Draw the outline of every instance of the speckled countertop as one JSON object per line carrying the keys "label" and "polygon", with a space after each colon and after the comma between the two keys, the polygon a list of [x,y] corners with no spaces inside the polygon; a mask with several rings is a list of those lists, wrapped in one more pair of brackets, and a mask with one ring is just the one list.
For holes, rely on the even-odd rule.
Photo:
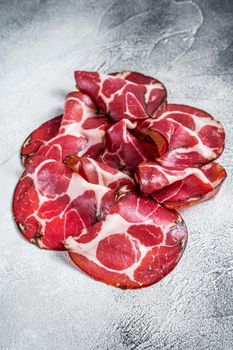
{"label": "speckled countertop", "polygon": [[[85,1],[32,1],[28,0],[16,1],[0,1],[0,118],[1,122],[0,213],[1,236],[0,243],[0,349],[24,350],[152,350],[156,349],[203,350],[231,350],[233,346],[233,256],[232,252],[233,238],[233,82],[233,1],[187,1],[159,0],[111,1],[107,0]],[[182,211],[189,229],[189,241],[184,255],[177,268],[161,282],[146,289],[134,291],[122,291],[94,281],[74,268],[65,252],[42,251],[26,242],[15,227],[11,214],[11,201],[14,187],[22,171],[19,156],[20,145],[33,128],[61,111],[65,94],[74,88],[73,73],[74,69],[97,70],[104,72],[128,69],[141,71],[155,76],[164,82],[168,90],[170,101],[190,104],[205,109],[224,124],[227,135],[226,149],[220,160],[228,172],[228,178],[218,196],[213,200]]]}

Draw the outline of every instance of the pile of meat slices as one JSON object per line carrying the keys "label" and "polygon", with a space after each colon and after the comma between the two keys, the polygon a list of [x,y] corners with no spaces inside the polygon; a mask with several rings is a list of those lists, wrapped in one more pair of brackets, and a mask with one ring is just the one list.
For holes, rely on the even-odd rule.
{"label": "pile of meat slices", "polygon": [[189,106],[167,103],[167,93],[163,84],[155,79],[136,72],[124,72],[106,75],[95,72],[76,71],[75,76],[77,90],[68,94],[66,98],[63,115],[54,118],[43,124],[30,135],[22,146],[21,155],[25,170],[16,188],[13,201],[13,209],[15,220],[25,238],[43,248],[57,250],[68,250],[70,257],[77,266],[95,279],[120,288],[140,288],[157,282],[174,269],[184,251],[187,239],[186,225],[176,209],[211,198],[217,193],[226,176],[225,168],[213,161],[220,156],[224,148],[224,130],[222,125],[206,112]]}

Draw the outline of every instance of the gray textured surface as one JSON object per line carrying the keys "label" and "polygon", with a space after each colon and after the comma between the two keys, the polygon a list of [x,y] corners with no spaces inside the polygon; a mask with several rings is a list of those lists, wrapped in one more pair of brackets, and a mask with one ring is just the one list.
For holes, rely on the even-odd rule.
{"label": "gray textured surface", "polygon": [[[127,1],[41,1],[0,1],[0,114],[1,142],[0,223],[1,227],[0,252],[0,349],[67,350],[114,350],[191,349],[231,350],[233,346],[232,332],[233,322],[233,266],[232,247],[233,225],[233,155],[233,123],[232,119],[233,103],[233,1],[227,1]],[[32,129],[61,110],[65,93],[74,88],[73,69],[100,70],[104,72],[125,69],[133,69],[154,75],[163,81],[168,88],[170,101],[190,104],[207,110],[224,123],[227,134],[226,148],[221,160],[228,172],[228,177],[220,194],[213,200],[183,211],[189,230],[189,242],[184,255],[178,267],[160,283],[149,288],[136,291],[123,291],[95,282],[75,269],[64,253],[41,251],[23,240],[14,225],[11,215],[11,200],[14,187],[22,171],[18,155],[21,143]]]}

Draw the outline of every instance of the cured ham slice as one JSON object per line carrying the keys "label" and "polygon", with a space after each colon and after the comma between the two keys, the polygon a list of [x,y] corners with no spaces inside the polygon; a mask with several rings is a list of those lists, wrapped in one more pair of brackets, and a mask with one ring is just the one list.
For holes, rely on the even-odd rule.
{"label": "cured ham slice", "polygon": [[160,151],[160,156],[155,160],[162,165],[173,168],[192,167],[197,167],[216,159],[220,156],[224,148],[225,133],[222,125],[207,113],[199,109],[184,105],[168,104],[165,112],[160,115],[157,119],[148,119],[144,121],[140,121],[134,132],[139,136],[143,137],[147,135],[157,144]]}
{"label": "cured ham slice", "polygon": [[[13,204],[13,209],[16,221],[25,237],[42,248],[64,250],[64,239],[70,235],[77,234],[84,228],[91,226],[98,220],[102,220],[109,211],[115,204],[117,199],[134,189],[134,181],[128,176],[107,166],[102,166],[90,158],[80,158],[74,156],[65,160],[74,171],[59,161],[48,159],[38,162],[38,157],[33,157],[30,163],[16,188]],[[80,176],[81,172],[84,176]],[[75,165],[75,158],[77,161]]]}
{"label": "cured ham slice", "polygon": [[187,240],[187,231],[185,223],[175,209],[210,199],[217,193],[226,177],[226,169],[213,161],[220,156],[224,148],[225,133],[222,125],[206,112],[193,107],[176,104],[167,104],[167,93],[163,84],[155,79],[136,72],[126,71],[107,75],[94,72],[84,72],[78,71],[74,73],[78,91],[71,92],[66,98],[63,116],[58,116],[43,124],[28,137],[22,146],[21,155],[25,170],[16,187],[13,200],[13,209],[15,220],[25,238],[42,248],[54,250],[68,249],[71,258],[78,267],[95,279],[120,288],[141,288],[157,282],[174,269],[183,253]]}
{"label": "cured ham slice", "polygon": [[51,139],[56,136],[59,130],[62,119],[62,115],[59,116],[54,118],[53,118],[48,121],[47,121],[40,126],[31,133],[24,142],[21,148],[21,157],[22,163],[25,167],[27,165],[29,158],[33,156],[39,149],[44,144]]}
{"label": "cured ham slice", "polygon": [[[79,92],[74,92],[67,96],[63,117],[58,134],[52,139],[43,145],[29,161],[24,173],[16,188],[13,201],[13,210],[16,221],[25,237],[38,244],[40,247],[52,249],[64,249],[63,241],[67,232],[81,229],[95,222],[97,217],[102,217],[106,211],[114,205],[115,197],[114,192],[103,186],[96,189],[94,183],[90,188],[90,184],[79,175],[72,172],[65,164],[61,163],[68,155],[76,153],[80,154],[93,153],[99,152],[99,144],[102,148],[102,138],[104,134],[104,128],[106,121],[104,117],[98,115],[95,106],[88,97]],[[84,127],[90,125],[90,119],[93,119],[92,128]],[[70,218],[72,219],[69,227],[68,223]]]}
{"label": "cured ham slice", "polygon": [[108,124],[107,118],[102,114],[98,112],[95,105],[88,96],[78,92],[71,92],[66,99],[63,116],[59,131],[55,137],[50,140],[37,151],[36,155],[42,155],[56,160],[63,161],[65,157],[71,154],[79,154],[79,156],[86,156],[97,157],[103,148],[103,140]]}
{"label": "cured ham slice", "polygon": [[[85,147],[86,156],[97,157],[102,150],[103,146],[103,138],[107,127],[109,123],[107,119],[103,114],[98,112],[95,105],[91,101],[86,95],[85,99],[90,104],[91,108],[88,113],[85,114],[85,117],[82,117],[81,123],[74,120],[76,130],[74,130],[75,134],[84,136],[88,139],[89,143],[89,147],[87,150]],[[67,122],[65,122],[62,115],[49,120],[36,129],[28,136],[23,145],[21,149],[21,157],[23,165],[26,166],[31,157],[44,145],[53,139],[56,143],[57,139],[54,138],[59,134],[60,135],[66,132],[66,128]],[[75,99],[82,99],[84,95],[80,93],[76,92],[71,92],[67,97],[67,110],[67,114],[75,105]],[[63,120],[64,127],[65,128],[61,129],[62,118]],[[72,124],[70,119],[67,124]],[[67,133],[70,133],[69,129]]]}
{"label": "cured ham slice", "polygon": [[149,159],[154,159],[156,154],[156,147],[149,143],[144,142],[138,139],[130,133],[128,129],[136,127],[133,123],[126,119],[122,119],[122,120],[116,123],[108,129],[105,136],[106,138],[105,144],[104,151],[101,157],[100,156],[101,161],[113,167],[123,170],[127,172],[132,173],[137,165],[142,162]]}
{"label": "cured ham slice", "polygon": [[74,172],[64,164],[58,161],[49,159],[38,164],[32,172],[26,171],[18,184],[14,195],[13,208],[15,219],[25,237],[42,248],[64,250],[64,239],[70,235],[76,234],[81,230],[94,224],[97,220],[102,219],[115,203],[115,193],[106,187],[89,183],[78,174]]}
{"label": "cured ham slice", "polygon": [[[162,167],[159,169],[160,174],[158,178],[160,178],[160,185],[155,185],[155,188],[162,188],[150,194],[151,196],[160,203],[170,208],[180,208],[185,206],[199,203],[209,199],[215,196],[219,190],[227,175],[225,169],[218,163],[213,162],[198,168],[187,168],[182,171],[168,171]],[[168,182],[166,186],[164,180],[165,176]]]}
{"label": "cured ham slice", "polygon": [[197,168],[185,168],[176,170],[159,164],[154,162],[145,162],[140,164],[137,168],[135,173],[135,177],[139,184],[141,192],[148,195],[154,192],[162,189],[178,181],[183,180],[190,176],[194,176],[200,180],[203,184],[215,183],[220,178],[224,179],[226,173],[223,167],[217,163],[213,162],[201,167]]}
{"label": "cured ham slice", "polygon": [[115,121],[118,121],[125,118],[132,121],[154,117],[163,110],[166,103],[166,99],[167,95],[166,90],[162,83],[155,79],[135,72],[124,72],[111,75],[100,74],[96,72],[75,71],[75,77],[78,89],[84,93],[90,96],[93,101],[106,113]]}
{"label": "cured ham slice", "polygon": [[68,166],[74,171],[81,175],[84,179],[90,183],[103,185],[107,187],[116,192],[120,190],[120,195],[124,194],[130,191],[135,191],[135,183],[133,178],[122,172],[118,170],[107,165],[90,158],[74,156],[70,156],[65,159],[65,164]]}
{"label": "cured ham slice", "polygon": [[182,219],[177,212],[166,209],[152,200],[142,198],[135,194],[128,194],[116,204],[103,221],[97,223],[88,229],[84,229],[80,234],[66,239],[66,248],[69,250],[71,258],[76,265],[92,277],[98,280],[117,287],[124,288],[138,288],[148,286],[160,280],[175,268],[184,250],[187,239],[187,229]]}

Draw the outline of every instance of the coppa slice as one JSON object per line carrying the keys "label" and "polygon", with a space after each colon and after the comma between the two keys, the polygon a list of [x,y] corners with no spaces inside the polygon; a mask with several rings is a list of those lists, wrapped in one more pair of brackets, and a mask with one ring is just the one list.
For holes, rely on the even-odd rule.
{"label": "coppa slice", "polygon": [[[213,162],[198,168],[187,168],[182,171],[170,170],[163,167],[158,167],[152,171],[157,178],[157,184],[155,180],[151,185],[146,186],[145,171],[143,175],[141,168],[141,173],[138,178],[141,185],[141,189],[145,192],[150,193],[153,198],[160,203],[170,208],[178,208],[202,202],[215,196],[219,190],[227,175],[225,169],[218,163]],[[145,185],[142,185],[143,181]],[[156,192],[152,192],[153,189]]]}
{"label": "coppa slice", "polygon": [[22,163],[25,167],[27,165],[28,161],[39,149],[44,144],[51,139],[56,136],[59,130],[62,119],[62,115],[60,115],[47,121],[41,125],[30,134],[24,142],[21,148],[21,157]]}
{"label": "coppa slice", "polygon": [[138,122],[137,128],[134,131],[141,139],[147,135],[157,144],[160,151],[160,156],[155,159],[162,165],[176,169],[186,167],[197,167],[207,163],[219,157],[224,149],[224,143],[225,135],[223,127],[220,122],[216,121],[207,113],[199,109],[184,105],[168,104],[165,112],[156,119],[149,119]]}
{"label": "coppa slice", "polygon": [[80,158],[73,156],[66,159],[66,162],[74,171],[59,161],[48,159],[40,161],[39,156],[34,156],[17,186],[14,196],[13,207],[15,219],[25,237],[42,248],[64,250],[64,239],[71,235],[78,234],[83,228],[91,226],[98,220],[102,220],[105,216],[115,204],[117,199],[123,196],[129,191],[134,190],[134,181],[127,175],[107,166],[101,165],[92,159],[84,157]]}
{"label": "coppa slice", "polygon": [[68,237],[66,240],[66,246],[74,263],[93,278],[111,285],[122,288],[138,288],[148,286],[159,281],[171,271],[177,264],[184,250],[187,239],[187,230],[184,222],[177,212],[168,210],[152,200],[143,198],[135,194],[128,194],[115,205],[111,211],[102,222],[98,222],[89,229],[85,229],[78,235],[74,237]]}
{"label": "coppa slice", "polygon": [[38,156],[34,156],[17,186],[15,192],[13,202],[13,210],[16,222],[26,238],[40,247],[49,249],[64,250],[64,239],[70,235],[77,234],[84,228],[88,227],[95,223],[98,219],[102,219],[115,203],[115,193],[111,190],[104,186],[89,183],[78,174],[74,172],[64,164],[58,161],[49,159],[38,162]]}
{"label": "coppa slice", "polygon": [[[108,123],[107,118],[102,114],[98,113],[95,105],[88,96],[78,92],[72,92],[67,95],[65,104],[64,113],[59,131],[56,136],[45,144],[37,151],[36,155],[43,155],[44,157],[63,161],[67,155],[78,153],[80,156],[84,155],[86,156],[97,157],[102,150],[103,146],[103,139]],[[80,147],[80,142],[82,139],[82,144]]]}
{"label": "coppa slice", "polygon": [[122,120],[116,123],[112,126],[106,131],[105,140],[105,144],[104,151],[100,158],[102,162],[116,168],[132,173],[137,165],[142,162],[149,159],[154,159],[156,154],[156,147],[149,143],[147,143],[138,139],[130,133],[128,129],[136,127],[133,123],[126,119],[122,119]]}
{"label": "coppa slice", "polygon": [[90,158],[84,157],[80,157],[73,155],[75,156],[70,156],[65,159],[65,164],[71,168],[72,170],[81,175],[84,179],[90,183],[103,185],[103,186],[107,187],[116,192],[121,196],[121,195],[131,191],[135,191],[135,183],[133,178],[122,172],[118,170],[107,165]]}
{"label": "coppa slice", "polygon": [[76,82],[79,90],[89,95],[96,104],[115,121],[118,121],[125,118],[133,121],[150,117],[155,117],[158,111],[160,114],[166,104],[166,99],[167,95],[166,90],[162,83],[155,79],[135,72],[124,72],[111,75],[100,74],[96,72],[75,71],[75,76]]}
{"label": "coppa slice", "polygon": [[[64,249],[63,243],[66,232],[74,232],[96,222],[96,217],[102,217],[107,210],[115,203],[115,193],[104,187],[96,189],[92,187],[78,174],[72,175],[72,171],[61,162],[69,155],[74,153],[83,154],[87,153],[94,148],[99,152],[99,145],[102,144],[102,138],[106,124],[105,118],[98,115],[95,106],[87,95],[86,96],[79,92],[73,92],[68,95],[65,104],[64,113],[59,132],[56,136],[41,147],[34,156],[30,158],[24,173],[16,188],[13,201],[13,210],[16,221],[25,237],[38,244],[39,246],[51,249]],[[90,129],[86,129],[82,126],[90,123],[90,119],[93,119],[94,128]],[[70,220],[72,221],[68,227],[64,228]],[[68,218],[75,216],[72,220]]]}
{"label": "coppa slice", "polygon": [[[140,164],[137,168],[135,174],[135,178],[138,183],[140,187],[141,192],[148,195],[154,192],[162,189],[181,180],[184,180],[190,176],[193,176],[192,181],[195,177],[201,182],[204,188],[205,184],[211,191],[213,188],[213,184],[220,182],[225,179],[226,173],[224,168],[220,165],[215,162],[212,162],[208,164],[198,168],[193,168],[173,169],[159,164],[155,162],[148,161]],[[194,195],[194,187],[193,189],[193,193]]]}
{"label": "coppa slice", "polygon": [[[74,134],[77,136],[83,136],[88,140],[89,144],[82,153],[80,150],[80,155],[85,153],[85,156],[89,156],[96,158],[103,148],[103,138],[109,122],[103,113],[98,112],[94,103],[92,103],[88,96],[86,96],[79,92],[71,92],[66,99],[66,110],[65,112],[67,121],[61,116],[51,119],[43,124],[28,136],[21,149],[21,155],[22,163],[26,166],[32,156],[39,151],[41,147],[47,145],[47,149],[52,144],[47,142],[51,141],[59,144],[61,140],[64,144],[64,139],[57,138],[56,136],[60,136],[63,134]],[[77,113],[78,116],[73,119],[68,116],[73,113]],[[70,124],[75,131],[70,130]],[[81,109],[85,110],[83,116]],[[46,148],[41,150],[44,152]],[[77,112],[75,110],[77,106]],[[79,119],[81,115],[81,119]],[[63,123],[63,127],[61,127]]]}

